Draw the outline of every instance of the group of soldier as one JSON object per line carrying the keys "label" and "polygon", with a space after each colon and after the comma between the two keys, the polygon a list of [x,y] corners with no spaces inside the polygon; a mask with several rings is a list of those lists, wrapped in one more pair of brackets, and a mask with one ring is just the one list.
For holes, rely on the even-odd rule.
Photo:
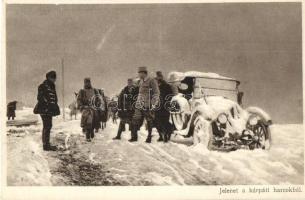
{"label": "group of soldier", "polygon": [[[132,79],[128,79],[127,86],[123,88],[118,98],[118,115],[120,119],[117,135],[114,139],[119,140],[123,131],[125,131],[125,125],[128,124],[131,131],[131,135],[130,142],[136,142],[138,139],[138,131],[143,124],[144,120],[146,121],[148,133],[146,140],[147,144],[152,142],[152,130],[154,126],[159,133],[159,137],[158,141],[168,142],[173,129],[171,123],[169,122],[170,114],[169,110],[171,97],[175,95],[177,88],[165,81],[161,71],[156,72],[156,77],[149,77],[147,68],[144,66],[138,68],[138,79],[136,82]],[[96,89],[92,86],[90,78],[84,78],[84,88],[79,91],[77,98],[77,104],[82,114],[81,121],[81,128],[86,135],[86,139],[89,143],[94,137],[94,129],[99,129],[101,120],[108,116],[103,116],[107,107],[105,96],[100,90]],[[40,114],[43,124],[42,136],[43,148],[45,151],[56,150],[56,146],[50,145],[50,133],[52,126],[52,117],[60,114],[57,96],[55,88],[56,75],[56,71],[51,71],[46,74],[46,79],[43,83],[39,85],[37,98],[38,102],[34,109],[34,114]]]}
{"label": "group of soldier", "polygon": [[153,126],[155,127],[159,133],[159,137],[158,141],[168,142],[172,130],[172,126],[169,122],[170,113],[169,112],[171,98],[174,94],[171,86],[164,79],[161,71],[156,72],[156,77],[150,77],[146,67],[139,67],[138,72],[139,79],[135,84],[132,79],[128,79],[127,85],[121,92],[118,99],[118,114],[120,121],[117,136],[113,139],[117,140],[121,139],[122,132],[125,131],[125,124],[128,124],[131,131],[131,137],[130,142],[135,142],[139,139],[137,133],[145,120],[146,120],[148,133],[146,141],[147,143],[151,143]]}

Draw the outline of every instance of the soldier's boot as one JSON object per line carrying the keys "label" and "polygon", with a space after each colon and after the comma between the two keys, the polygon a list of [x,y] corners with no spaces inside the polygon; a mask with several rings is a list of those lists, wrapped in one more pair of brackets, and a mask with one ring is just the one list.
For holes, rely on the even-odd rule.
{"label": "soldier's boot", "polygon": [[165,133],[164,136],[164,143],[166,143],[170,140],[169,139],[168,133]]}
{"label": "soldier's boot", "polygon": [[157,141],[157,142],[161,142],[164,141],[165,138],[164,137],[161,132],[160,134],[159,132],[159,137]]}
{"label": "soldier's boot", "polygon": [[87,142],[91,142],[91,134],[89,129],[87,129],[85,130],[86,136],[86,140]]}
{"label": "soldier's boot", "polygon": [[91,129],[90,131],[90,135],[91,139],[93,139],[95,135],[94,133],[94,129]]}
{"label": "soldier's boot", "polygon": [[152,122],[147,122],[148,134],[146,141],[146,143],[151,143],[152,135]]}
{"label": "soldier's boot", "polygon": [[44,144],[43,146],[43,150],[46,151],[56,151],[57,149],[57,147],[49,144]]}
{"label": "soldier's boot", "polygon": [[50,133],[51,129],[50,127],[47,127],[43,128],[42,134],[43,150],[46,151],[56,151],[57,149],[57,147],[56,146],[52,146],[50,143]]}
{"label": "soldier's boot", "polygon": [[164,138],[164,134],[160,128],[157,129],[159,133],[159,137],[157,141],[157,142],[161,142],[164,141],[165,137]]}
{"label": "soldier's boot", "polygon": [[112,139],[115,140],[120,140],[121,139],[121,135],[125,126],[125,123],[120,122],[118,131],[117,136]]}
{"label": "soldier's boot", "polygon": [[138,138],[137,134],[138,128],[136,124],[134,124],[131,129],[131,139],[127,140],[130,142],[136,142]]}
{"label": "soldier's boot", "polygon": [[167,142],[170,141],[171,137],[172,134],[174,130],[171,124],[169,124],[168,129],[166,131]]}

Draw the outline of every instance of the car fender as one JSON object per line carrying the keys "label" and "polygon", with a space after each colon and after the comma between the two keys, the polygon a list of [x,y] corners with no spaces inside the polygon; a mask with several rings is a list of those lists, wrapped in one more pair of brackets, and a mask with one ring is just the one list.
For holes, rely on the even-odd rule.
{"label": "car fender", "polygon": [[186,133],[187,131],[187,135],[193,135],[194,127],[194,123],[195,125],[198,116],[202,117],[206,120],[209,121],[213,120],[212,119],[211,109],[206,105],[203,104],[198,106],[192,111],[190,119],[185,130]]}
{"label": "car fender", "polygon": [[200,114],[203,118],[209,121],[212,120],[213,116],[213,112],[209,106],[204,104],[202,104],[198,106],[192,111],[192,116],[196,113]]}
{"label": "car fender", "polygon": [[272,124],[272,120],[270,116],[265,111],[260,108],[252,106],[253,107],[249,107],[245,110],[248,111],[251,116],[251,114],[255,114],[257,115],[262,119],[264,124],[268,126]]}

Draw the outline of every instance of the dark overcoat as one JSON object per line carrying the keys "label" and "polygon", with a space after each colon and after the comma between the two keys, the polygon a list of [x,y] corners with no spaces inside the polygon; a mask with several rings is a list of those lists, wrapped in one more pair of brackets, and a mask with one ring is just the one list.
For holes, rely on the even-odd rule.
{"label": "dark overcoat", "polygon": [[108,105],[106,97],[103,92],[99,89],[98,92],[99,90],[100,98],[101,104],[100,109],[98,109],[100,121],[103,122],[107,122],[108,118]]}
{"label": "dark overcoat", "polygon": [[172,88],[166,81],[162,80],[161,79],[159,84],[160,96],[160,104],[158,109],[156,109],[156,118],[157,116],[168,117],[169,119],[170,114],[169,109],[170,111],[170,102],[172,98],[174,95],[172,89]]}
{"label": "dark overcoat", "polygon": [[46,80],[41,84],[39,85],[38,89],[38,93],[37,98],[38,102],[35,107],[34,109],[34,113],[36,114],[40,114],[47,115],[56,116],[60,114],[60,110],[58,104],[58,100],[54,83],[48,80]]}
{"label": "dark overcoat", "polygon": [[134,86],[130,87],[130,89],[127,85],[121,92],[118,99],[118,116],[122,119],[130,118],[133,116],[135,109],[135,102],[136,102],[139,91],[139,88]]}

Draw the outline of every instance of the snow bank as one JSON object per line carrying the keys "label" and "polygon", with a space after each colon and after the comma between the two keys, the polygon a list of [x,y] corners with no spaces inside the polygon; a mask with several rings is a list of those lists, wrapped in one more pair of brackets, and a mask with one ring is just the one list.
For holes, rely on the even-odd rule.
{"label": "snow bank", "polygon": [[46,186],[51,185],[51,174],[49,168],[48,162],[45,158],[44,152],[42,152],[42,147],[32,138],[34,137],[27,136],[23,137],[18,137],[20,138],[12,137],[8,138],[8,142],[7,167],[7,184],[10,186],[39,186],[41,185]]}
{"label": "snow bank", "polygon": [[[123,132],[121,141],[112,141],[117,132],[118,124],[107,123],[107,128],[96,135],[92,143],[87,143],[82,135],[79,120],[64,121],[59,117],[54,120],[51,138],[66,140],[69,135],[74,142],[67,154],[72,153],[74,157],[83,158],[94,166],[100,165],[110,173],[107,174],[123,185],[205,185],[210,184],[214,185],[257,184],[303,184],[304,170],[304,130],[303,125],[292,124],[288,125],[272,125],[271,129],[273,142],[270,151],[256,150],[252,151],[242,150],[227,153],[212,151],[208,151],[200,145],[192,146],[170,142],[166,144],[157,142],[158,134],[154,128],[153,135],[153,140],[151,144],[145,144],[147,133],[143,127],[139,132],[139,141],[135,143],[129,143],[130,131]],[[51,159],[49,153],[42,152],[40,137],[40,125],[30,127],[16,128],[15,132],[26,133],[19,137],[12,133],[8,135],[8,169],[8,185],[51,185],[51,177],[50,170],[53,174],[54,167],[60,166],[56,164],[49,165],[46,159],[51,160],[61,156],[60,152],[54,152]],[[65,169],[78,170],[77,162],[73,162],[73,167]],[[65,181],[65,176],[60,179]],[[98,173],[93,169],[92,173]]]}
{"label": "snow bank", "polygon": [[156,131],[152,132],[154,136],[152,144],[147,144],[144,142],[147,135],[146,131],[142,128],[139,134],[139,142],[135,143],[128,143],[127,141],[130,137],[130,131],[123,133],[122,137],[122,141],[112,141],[111,138],[115,136],[117,127],[111,124],[107,128],[107,133],[101,136],[100,141],[96,141],[96,146],[90,149],[94,152],[94,159],[98,162],[107,163],[112,174],[123,183],[129,185],[193,185],[218,184],[302,184],[304,171],[303,137],[303,129],[302,125],[276,125],[271,127],[273,138],[273,145],[269,151],[259,150],[250,151],[248,150],[240,150],[233,152],[226,153],[214,151],[208,151],[200,145],[194,146],[189,146],[182,144],[173,143],[165,144],[156,142],[158,137]]}
{"label": "snow bank", "polygon": [[[7,184],[11,186],[45,186],[52,185],[51,180],[51,175],[48,161],[47,160],[48,156],[48,152],[44,152],[42,148],[41,136],[42,124],[39,115],[33,115],[33,108],[25,107],[21,110],[16,111],[16,120],[31,119],[38,119],[39,123],[36,125],[32,125],[24,127],[9,126],[6,128],[7,142]],[[65,129],[70,130],[68,128],[71,124],[63,122],[60,117],[55,117],[53,121],[53,127],[51,134],[51,142],[60,131],[58,131],[58,128],[63,128],[55,126],[58,124],[60,125],[60,122],[64,123]]]}
{"label": "snow bank", "polygon": [[200,156],[204,156],[206,160],[204,161],[215,167],[211,167],[209,173],[215,175],[214,179],[224,184],[233,184],[231,183],[240,184],[303,184],[304,169],[304,148],[303,144],[304,138],[303,125],[273,125],[271,128],[273,139],[273,145],[269,151],[259,150],[250,151],[246,150],[240,150],[228,153],[223,153],[212,151],[206,151],[202,146],[198,145],[190,148],[196,152],[198,157]]}

